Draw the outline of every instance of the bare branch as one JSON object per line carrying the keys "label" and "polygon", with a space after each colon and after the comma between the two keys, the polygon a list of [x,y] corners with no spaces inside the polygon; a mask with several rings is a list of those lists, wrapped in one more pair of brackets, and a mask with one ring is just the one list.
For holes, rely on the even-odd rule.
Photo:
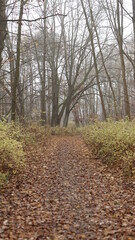
{"label": "bare branch", "polygon": [[23,20],[15,19],[3,19],[0,21],[5,22],[21,22],[19,21],[24,22],[35,22],[41,20],[42,20],[56,16],[61,16],[65,17],[68,15],[60,14],[51,14],[53,15],[49,15],[45,17],[42,17],[34,19],[28,20],[30,19],[21,19]]}

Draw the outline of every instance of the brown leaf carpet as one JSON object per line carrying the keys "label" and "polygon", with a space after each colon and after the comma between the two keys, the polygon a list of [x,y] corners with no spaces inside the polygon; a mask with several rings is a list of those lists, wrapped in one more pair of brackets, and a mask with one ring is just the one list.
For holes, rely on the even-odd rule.
{"label": "brown leaf carpet", "polygon": [[99,160],[92,158],[87,147],[79,136],[71,137],[57,137],[53,136],[48,146],[44,142],[37,147],[31,147],[26,154],[27,162],[26,169],[18,176],[14,176],[3,189],[0,190],[0,240],[36,240],[40,239],[57,240],[109,240],[135,240],[135,184],[124,183],[122,177],[118,173],[114,173],[105,165]]}

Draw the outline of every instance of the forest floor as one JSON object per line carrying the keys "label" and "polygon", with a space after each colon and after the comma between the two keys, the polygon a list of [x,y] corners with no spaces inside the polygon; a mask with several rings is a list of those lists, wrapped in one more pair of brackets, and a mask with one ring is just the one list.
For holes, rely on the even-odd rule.
{"label": "forest floor", "polygon": [[71,240],[79,240],[83,239],[90,240],[135,240],[135,182],[125,181],[120,173],[110,169],[98,159],[93,158],[83,140],[78,136],[67,136],[63,137],[53,136],[48,144],[43,143],[36,147],[31,147],[26,151],[27,163],[26,169],[17,176],[13,176],[6,186],[0,190],[0,240],[34,240],[38,239]]}

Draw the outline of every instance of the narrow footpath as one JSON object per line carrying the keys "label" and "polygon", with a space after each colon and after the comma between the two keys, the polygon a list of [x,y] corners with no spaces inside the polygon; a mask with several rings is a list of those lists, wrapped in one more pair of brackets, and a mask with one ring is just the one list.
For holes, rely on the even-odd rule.
{"label": "narrow footpath", "polygon": [[73,137],[59,137],[53,136],[48,146],[44,143],[38,147],[31,147],[27,152],[27,165],[25,171],[18,176],[14,176],[4,188],[0,192],[0,240],[40,240],[44,239],[51,240],[135,240],[135,183],[124,182],[122,177],[115,173],[105,165],[99,159],[95,159],[91,156],[87,147],[81,138],[77,136]]}

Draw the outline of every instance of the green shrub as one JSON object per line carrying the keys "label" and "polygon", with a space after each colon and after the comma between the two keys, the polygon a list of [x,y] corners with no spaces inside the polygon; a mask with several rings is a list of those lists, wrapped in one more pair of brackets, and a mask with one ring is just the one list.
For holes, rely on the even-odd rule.
{"label": "green shrub", "polygon": [[36,144],[37,146],[37,143],[42,141],[47,142],[47,141],[49,138],[51,134],[51,132],[50,128],[45,126],[41,126],[35,123],[31,123],[33,124],[29,125],[23,129],[23,141],[25,144],[26,145],[33,144],[31,145]]}
{"label": "green shrub", "polygon": [[132,175],[134,170],[135,162],[135,122],[123,121],[114,122],[110,120],[107,121],[109,122],[100,122],[85,128],[81,130],[81,131],[86,142],[91,148],[92,149],[92,153],[99,157],[101,157],[104,161],[105,162],[109,164],[121,164],[122,167],[125,174],[126,175]]}
{"label": "green shrub", "polygon": [[24,154],[23,147],[21,142],[19,142],[18,137],[20,140],[21,133],[18,128],[17,128],[11,124],[0,123],[0,182],[6,181],[5,180],[5,178],[10,174],[14,174],[21,170],[24,165]]}
{"label": "green shrub", "polygon": [[6,170],[7,169],[11,171],[11,170],[16,171],[21,168],[22,164],[23,166],[24,154],[23,149],[21,143],[20,143],[13,139],[3,138],[5,139],[0,139],[0,165],[2,170]]}
{"label": "green shrub", "polygon": [[0,122],[0,186],[3,184],[10,175],[18,173],[25,165],[24,147],[28,145],[36,145],[42,141],[44,145],[47,141],[51,134],[50,128],[46,127],[42,127],[36,124],[31,123],[31,124],[25,127],[18,124],[2,122]]}

